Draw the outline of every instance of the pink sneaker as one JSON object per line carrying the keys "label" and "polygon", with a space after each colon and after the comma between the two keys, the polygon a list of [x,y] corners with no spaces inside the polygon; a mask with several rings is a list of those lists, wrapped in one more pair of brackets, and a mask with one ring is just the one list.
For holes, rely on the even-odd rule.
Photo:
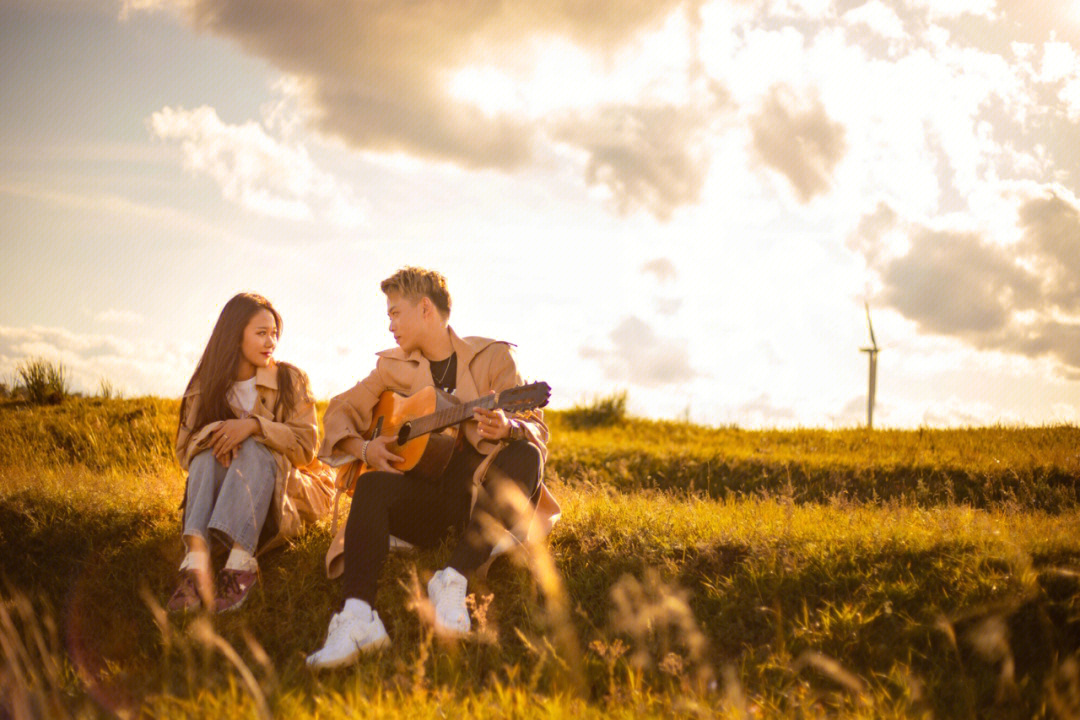
{"label": "pink sneaker", "polygon": [[[199,574],[194,570],[189,569],[180,571],[176,589],[166,604],[165,608],[169,613],[182,612],[187,612],[197,609],[202,603],[199,586]],[[209,590],[209,583],[205,583],[204,590]]]}
{"label": "pink sneaker", "polygon": [[215,611],[220,613],[237,609],[244,603],[253,587],[258,583],[258,572],[223,568],[218,574],[216,579],[217,597],[215,604]]}

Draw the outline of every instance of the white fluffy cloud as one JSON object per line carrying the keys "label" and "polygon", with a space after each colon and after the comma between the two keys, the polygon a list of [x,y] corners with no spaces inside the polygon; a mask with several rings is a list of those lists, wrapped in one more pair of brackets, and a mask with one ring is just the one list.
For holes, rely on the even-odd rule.
{"label": "white fluffy cloud", "polygon": [[225,197],[249,210],[272,217],[294,220],[320,219],[345,228],[357,227],[365,223],[367,205],[357,198],[348,186],[317,167],[304,146],[284,142],[272,136],[254,120],[237,126],[224,123],[213,108],[204,106],[193,110],[164,108],[150,116],[149,123],[153,135],[164,140],[179,142],[187,169],[210,177],[220,186]]}
{"label": "white fluffy cloud", "polygon": [[75,333],[65,329],[35,326],[22,328],[0,326],[0,378],[7,382],[15,382],[17,366],[29,358],[40,358],[65,365],[72,391],[95,393],[102,378],[126,395],[159,394],[163,392],[179,394],[197,359],[195,348],[144,342],[135,343],[113,335]]}
{"label": "white fluffy cloud", "polygon": [[579,352],[583,358],[597,360],[602,364],[609,379],[649,387],[688,382],[698,375],[691,365],[686,341],[658,336],[652,327],[636,316],[631,316],[622,320],[609,335],[611,346],[606,348],[583,347]]}

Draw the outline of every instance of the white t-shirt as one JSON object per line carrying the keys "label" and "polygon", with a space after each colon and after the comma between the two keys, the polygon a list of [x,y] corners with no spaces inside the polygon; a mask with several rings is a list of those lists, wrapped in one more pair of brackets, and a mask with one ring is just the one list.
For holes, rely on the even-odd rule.
{"label": "white t-shirt", "polygon": [[227,395],[227,399],[230,405],[237,413],[241,418],[249,416],[252,412],[257,398],[256,383],[255,376],[247,380],[234,382],[230,387]]}

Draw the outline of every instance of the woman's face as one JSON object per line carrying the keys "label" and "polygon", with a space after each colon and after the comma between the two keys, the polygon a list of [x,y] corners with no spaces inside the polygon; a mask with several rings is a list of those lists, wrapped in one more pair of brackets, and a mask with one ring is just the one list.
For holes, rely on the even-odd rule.
{"label": "woman's face", "polygon": [[241,374],[245,380],[257,368],[269,366],[277,342],[278,332],[274,316],[271,312],[265,309],[261,309],[251,318],[245,328],[241,342]]}

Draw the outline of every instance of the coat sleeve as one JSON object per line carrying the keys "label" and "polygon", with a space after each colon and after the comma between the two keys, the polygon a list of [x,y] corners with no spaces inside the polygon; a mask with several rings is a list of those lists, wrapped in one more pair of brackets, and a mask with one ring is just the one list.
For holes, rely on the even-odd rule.
{"label": "coat sleeve", "polygon": [[315,457],[318,444],[318,429],[315,402],[307,375],[298,369],[290,369],[290,375],[295,388],[296,402],[292,407],[283,409],[281,421],[272,420],[256,415],[251,415],[259,424],[263,442],[269,448],[284,455],[294,467],[300,468],[309,465]]}
{"label": "coat sleeve", "polygon": [[182,408],[182,415],[180,419],[176,441],[175,455],[180,465],[186,472],[190,462],[187,454],[191,441],[193,433],[192,423],[197,409],[198,397],[194,395],[181,400]]}
{"label": "coat sleeve", "polygon": [[221,422],[212,422],[200,428],[193,427],[199,408],[200,396],[198,392],[193,392],[187,396],[187,401],[179,426],[176,442],[176,456],[179,463],[186,472],[189,468],[190,462],[195,455],[210,447],[209,438],[213,431],[219,426]]}
{"label": "coat sleeve", "polygon": [[379,364],[376,368],[364,379],[348,390],[332,398],[327,407],[323,421],[326,434],[319,455],[320,459],[330,463],[338,443],[345,439],[362,437],[370,425],[373,410],[382,392],[389,387]]}
{"label": "coat sleeve", "polygon": [[[524,384],[517,369],[512,348],[504,343],[495,343],[491,347],[496,354],[490,365],[489,389],[499,392]],[[549,432],[543,418],[543,411],[538,408],[527,412],[513,414],[511,417],[519,422],[528,441],[539,449],[542,456],[546,461]]]}

